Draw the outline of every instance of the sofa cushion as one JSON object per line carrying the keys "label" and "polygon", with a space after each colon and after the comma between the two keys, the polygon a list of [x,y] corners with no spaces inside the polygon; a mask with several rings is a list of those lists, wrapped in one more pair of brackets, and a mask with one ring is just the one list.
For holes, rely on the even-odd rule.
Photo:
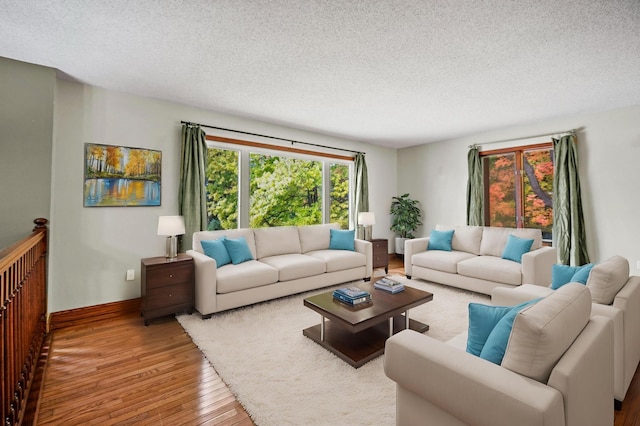
{"label": "sofa cushion", "polygon": [[227,237],[223,237],[215,240],[201,240],[201,244],[204,251],[204,254],[216,260],[216,267],[218,268],[227,264],[231,263],[231,259],[223,241]]}
{"label": "sofa cushion", "polygon": [[330,229],[340,229],[340,225],[336,223],[331,224],[313,225],[303,226],[299,226],[298,230],[302,254],[311,251],[328,249],[330,241]]}
{"label": "sofa cushion", "polygon": [[508,237],[506,246],[502,254],[502,258],[508,260],[514,261],[520,263],[523,255],[528,252],[529,252],[534,240],[532,239],[527,239],[519,238],[511,234]]}
{"label": "sofa cushion", "polygon": [[528,239],[534,239],[530,250],[536,250],[542,247],[542,235],[540,229],[525,228],[519,229],[513,228],[491,227],[484,227],[482,237],[480,248],[480,254],[501,257],[504,251],[509,235],[513,235],[519,238]]}
{"label": "sofa cushion", "polygon": [[344,230],[330,229],[330,238],[329,249],[336,250],[344,250],[355,251],[355,230]]}
{"label": "sofa cushion", "polygon": [[586,284],[589,275],[593,264],[589,264],[581,266],[573,266],[558,264],[554,264],[552,267],[552,280],[550,288],[555,290],[561,287],[561,286],[570,282],[578,282],[582,284]]}
{"label": "sofa cushion", "polygon": [[503,259],[499,257],[489,256],[476,256],[462,261],[457,264],[457,273],[466,276],[504,284],[517,285],[522,284],[522,268],[521,264],[508,260]]}
{"label": "sofa cushion", "polygon": [[279,277],[278,270],[264,263],[254,260],[250,260],[237,265],[225,265],[218,269],[216,273],[217,285],[217,293],[228,293],[261,286],[277,282]]}
{"label": "sofa cushion", "polygon": [[258,228],[253,229],[255,237],[256,249],[256,258],[259,259],[266,257],[284,254],[301,253],[300,241],[298,233],[298,228],[294,226],[284,226],[280,227]]}
{"label": "sofa cushion", "polygon": [[446,251],[433,250],[416,253],[411,258],[412,265],[431,269],[455,274],[457,271],[458,263],[467,259],[475,258],[476,256],[470,253],[458,251]]}
{"label": "sofa cushion", "polygon": [[326,264],[321,260],[308,255],[298,254],[282,254],[284,255],[272,256],[260,259],[260,261],[275,268],[279,271],[279,282],[323,274],[326,270]]}
{"label": "sofa cushion", "polygon": [[576,283],[568,283],[537,303],[521,311],[515,318],[506,351],[501,365],[510,370],[543,383],[546,383],[554,366],[588,323],[591,313],[591,296],[589,290],[586,286]]}
{"label": "sofa cushion", "polygon": [[223,238],[222,241],[231,259],[231,262],[235,265],[254,259],[245,238],[242,236],[236,239],[227,238]]}
{"label": "sofa cushion", "polygon": [[629,264],[626,258],[619,256],[613,256],[612,258],[597,264],[592,267],[586,286],[590,289],[593,302],[608,305],[612,303],[616,295],[625,285],[629,278]]}
{"label": "sofa cushion", "polygon": [[441,231],[454,229],[455,230],[452,241],[452,250],[468,252],[476,255],[480,254],[480,247],[483,231],[483,227],[479,226],[451,226],[438,224],[434,229]]}
{"label": "sofa cushion", "polygon": [[438,231],[434,229],[430,233],[428,245],[426,250],[431,250],[452,251],[452,241],[455,230]]}
{"label": "sofa cushion", "polygon": [[366,266],[366,256],[362,253],[343,250],[319,250],[317,251],[309,252],[306,254],[322,261],[326,264],[326,272],[334,272]]}

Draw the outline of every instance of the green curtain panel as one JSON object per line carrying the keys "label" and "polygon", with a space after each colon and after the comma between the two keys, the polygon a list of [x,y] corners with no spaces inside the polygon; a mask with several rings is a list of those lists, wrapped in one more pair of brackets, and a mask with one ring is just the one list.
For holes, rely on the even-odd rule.
{"label": "green curtain panel", "polygon": [[368,176],[365,155],[362,153],[357,153],[354,159],[355,193],[353,197],[352,215],[351,219],[352,229],[356,229],[358,213],[363,212],[369,212]]}
{"label": "green curtain panel", "polygon": [[478,147],[473,146],[468,153],[468,172],[467,195],[467,225],[482,226],[484,222],[483,199],[483,187],[482,164]]}
{"label": "green curtain panel", "polygon": [[575,135],[571,134],[558,139],[552,139],[554,152],[554,163],[553,226],[553,234],[554,244],[557,248],[559,261],[563,264],[579,266],[589,263],[586,241],[586,233],[583,216],[580,183],[578,173],[578,162]]}
{"label": "green curtain panel", "polygon": [[200,126],[185,125],[182,128],[182,151],[180,170],[179,201],[179,214],[184,217],[186,231],[181,241],[181,252],[192,247],[192,234],[197,231],[206,230],[207,226],[206,191],[206,167],[207,149],[205,137],[205,133]]}

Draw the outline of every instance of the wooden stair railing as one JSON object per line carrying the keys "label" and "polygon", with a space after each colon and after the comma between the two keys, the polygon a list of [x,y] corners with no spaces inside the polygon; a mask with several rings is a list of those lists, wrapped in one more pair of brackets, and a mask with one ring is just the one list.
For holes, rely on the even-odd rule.
{"label": "wooden stair railing", "polygon": [[47,291],[47,220],[42,218],[34,219],[35,227],[32,234],[4,250],[0,252],[0,397],[2,426],[21,425],[26,406],[42,344],[46,335]]}

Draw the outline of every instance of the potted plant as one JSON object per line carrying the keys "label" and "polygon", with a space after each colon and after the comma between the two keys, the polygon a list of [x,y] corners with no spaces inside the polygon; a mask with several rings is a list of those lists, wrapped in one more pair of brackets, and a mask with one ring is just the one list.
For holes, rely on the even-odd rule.
{"label": "potted plant", "polygon": [[393,197],[390,209],[390,213],[392,216],[392,224],[390,229],[398,234],[395,240],[395,250],[397,254],[404,254],[404,244],[406,239],[414,238],[413,234],[422,223],[421,218],[421,210],[418,206],[418,201],[409,198],[409,194],[407,193],[400,196]]}

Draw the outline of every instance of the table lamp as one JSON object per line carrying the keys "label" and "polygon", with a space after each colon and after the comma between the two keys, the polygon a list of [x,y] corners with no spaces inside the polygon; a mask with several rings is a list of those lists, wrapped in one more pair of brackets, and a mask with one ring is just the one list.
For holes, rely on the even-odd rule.
{"label": "table lamp", "polygon": [[375,216],[373,212],[360,212],[358,215],[358,225],[362,226],[363,232],[362,239],[369,241],[371,241],[372,237],[372,227],[375,223]]}
{"label": "table lamp", "polygon": [[166,259],[173,259],[177,258],[177,235],[181,235],[185,234],[185,227],[184,218],[181,216],[159,216],[157,235],[167,236],[166,245]]}

